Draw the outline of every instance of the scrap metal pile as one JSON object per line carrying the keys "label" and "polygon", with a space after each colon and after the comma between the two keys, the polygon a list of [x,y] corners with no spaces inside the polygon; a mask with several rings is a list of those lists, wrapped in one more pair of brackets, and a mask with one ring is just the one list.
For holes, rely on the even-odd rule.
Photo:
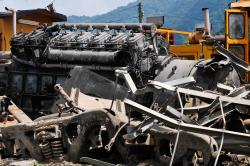
{"label": "scrap metal pile", "polygon": [[[25,157],[29,156],[39,161],[62,160],[87,163],[94,165],[137,165],[143,163],[154,165],[248,165],[250,161],[249,155],[250,151],[250,113],[250,89],[249,85],[242,86],[238,68],[244,69],[246,65],[241,62],[218,44],[216,46],[218,53],[213,59],[197,61],[193,60],[185,60],[175,57],[168,56],[165,47],[159,45],[153,26],[135,24],[137,25],[113,24],[106,25],[100,24],[68,26],[63,25],[64,29],[58,31],[58,26],[38,30],[30,34],[20,34],[12,40],[12,53],[15,61],[33,68],[58,68],[73,65],[80,65],[72,70],[63,87],[58,84],[54,85],[55,90],[61,97],[51,109],[52,114],[32,120],[6,96],[1,97],[1,118],[3,122],[0,127],[2,136],[1,143],[3,157]],[[107,77],[107,69],[111,71]],[[34,43],[29,45],[28,40]],[[101,31],[95,31],[96,27]]]}

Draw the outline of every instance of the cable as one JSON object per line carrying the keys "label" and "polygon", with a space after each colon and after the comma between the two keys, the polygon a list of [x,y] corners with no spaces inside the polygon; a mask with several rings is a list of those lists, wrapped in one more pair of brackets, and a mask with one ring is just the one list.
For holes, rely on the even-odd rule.
{"label": "cable", "polygon": [[[217,165],[221,151],[224,143],[224,137],[225,133],[223,131],[221,141],[217,156],[215,161],[214,166],[218,166]],[[223,122],[223,130],[227,129],[226,128],[226,123],[223,107],[222,102],[219,97],[219,101],[221,113]]]}
{"label": "cable", "polygon": [[111,148],[113,145],[117,137],[120,132],[128,123],[127,121],[126,123],[125,123],[120,127],[112,138],[111,138],[109,143],[105,146],[105,150],[109,152],[111,149]]}
{"label": "cable", "polygon": [[118,76],[116,76],[115,83],[115,89],[112,100],[111,105],[109,110],[112,111],[112,109],[114,102],[116,98],[117,89],[118,81]]}
{"label": "cable", "polygon": [[168,165],[172,166],[174,161],[175,155],[177,149],[180,133],[180,125],[183,121],[182,118],[183,120],[184,109],[180,94],[179,89],[178,91],[178,87],[176,90],[180,104],[181,108],[181,112],[179,125],[177,134],[174,147],[172,155],[170,162],[170,164]]}

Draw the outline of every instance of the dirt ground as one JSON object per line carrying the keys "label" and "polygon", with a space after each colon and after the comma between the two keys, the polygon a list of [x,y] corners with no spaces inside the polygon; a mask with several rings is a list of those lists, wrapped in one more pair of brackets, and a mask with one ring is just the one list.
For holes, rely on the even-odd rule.
{"label": "dirt ground", "polygon": [[75,164],[70,162],[64,161],[53,161],[45,163],[40,163],[36,161],[31,159],[23,160],[18,160],[18,161],[14,159],[5,159],[0,161],[0,166],[81,166],[84,164]]}

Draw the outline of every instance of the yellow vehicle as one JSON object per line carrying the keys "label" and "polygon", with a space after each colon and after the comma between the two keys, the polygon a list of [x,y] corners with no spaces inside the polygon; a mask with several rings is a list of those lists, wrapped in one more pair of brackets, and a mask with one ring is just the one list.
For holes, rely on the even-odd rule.
{"label": "yellow vehicle", "polygon": [[250,0],[241,0],[238,2],[231,3],[231,9],[226,9],[225,32],[226,44],[226,48],[234,53],[241,59],[245,61],[248,65],[249,63],[249,41],[250,43],[249,32],[250,29],[249,24]]}
{"label": "yellow vehicle", "polygon": [[[250,59],[249,54],[250,30],[250,17],[249,19],[250,11],[250,0],[241,0],[237,2],[232,2],[229,8],[225,10],[225,36],[223,40],[226,49],[230,50],[233,53],[239,58],[249,64]],[[213,45],[208,45],[206,41],[210,39],[217,40],[212,36],[210,36],[209,32],[207,27],[210,22],[206,22],[205,18],[205,27],[204,31],[189,32],[185,32],[177,31],[161,28],[158,29],[158,33],[165,34],[167,43],[170,43],[169,51],[178,56],[184,57],[188,59],[202,59],[200,58],[209,59],[215,52]],[[168,36],[173,36],[176,34],[180,34],[187,35],[189,40],[188,44],[180,45],[176,45],[172,42],[175,40],[169,40]],[[250,82],[250,77],[248,77],[248,82]]]}
{"label": "yellow vehicle", "polygon": [[[204,40],[203,37],[204,32],[203,31],[189,32],[182,31],[172,30],[161,28],[157,30],[165,39],[170,46],[169,49],[169,51],[173,54],[177,56],[185,57],[187,59],[199,59],[203,58],[207,59],[211,58],[212,53],[213,55],[214,50],[213,46],[204,44],[203,43],[202,41]],[[184,35],[185,35],[189,42],[183,45],[175,45],[175,40],[174,38],[175,34]]]}

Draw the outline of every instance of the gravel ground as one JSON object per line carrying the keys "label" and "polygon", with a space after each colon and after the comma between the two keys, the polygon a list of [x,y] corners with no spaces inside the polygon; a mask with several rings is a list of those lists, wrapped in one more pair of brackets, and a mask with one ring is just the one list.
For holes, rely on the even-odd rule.
{"label": "gravel ground", "polygon": [[40,163],[36,161],[31,159],[25,160],[17,160],[19,161],[12,159],[5,159],[0,161],[0,166],[82,166],[82,164],[75,164],[70,162],[64,161],[53,161],[46,163]]}

